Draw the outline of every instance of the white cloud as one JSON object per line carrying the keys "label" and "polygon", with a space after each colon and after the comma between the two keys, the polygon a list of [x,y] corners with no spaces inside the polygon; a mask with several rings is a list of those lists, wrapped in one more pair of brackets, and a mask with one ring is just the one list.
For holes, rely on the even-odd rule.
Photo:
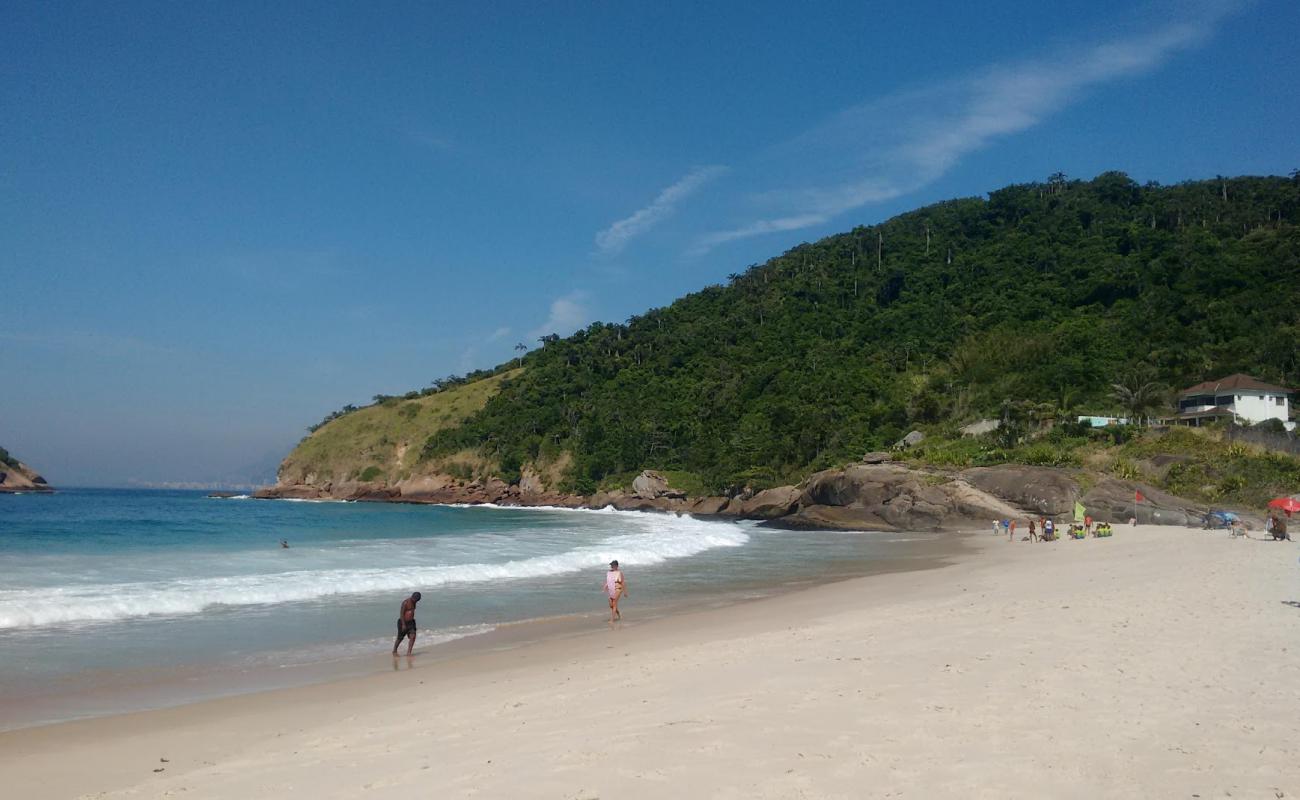
{"label": "white cloud", "polygon": [[487,342],[495,342],[504,339],[510,335],[511,331],[511,327],[502,326],[493,331],[487,338]]}
{"label": "white cloud", "polygon": [[763,234],[800,229],[828,222],[828,216],[818,213],[803,215],[780,218],[760,220],[737,228],[710,233],[699,237],[688,251],[689,255],[701,255],[718,246],[728,242]]}
{"label": "white cloud", "polygon": [[760,235],[821,225],[845,212],[912,192],[938,179],[967,156],[1003,138],[1030,129],[1098,85],[1151,71],[1179,52],[1194,47],[1210,36],[1219,20],[1242,7],[1240,1],[1207,4],[1198,16],[1159,25],[1145,32],[1082,46],[1056,48],[1051,56],[989,67],[974,76],[887,97],[848,109],[771,150],[762,158],[765,173],[823,177],[821,183],[763,191],[748,198],[751,204],[770,209],[763,217],[699,235],[687,253],[697,256],[728,242]]}
{"label": "white cloud", "polygon": [[566,336],[582,327],[591,320],[591,313],[587,305],[588,295],[585,291],[578,290],[555,299],[551,303],[547,319],[540,325],[528,333],[528,338],[534,340],[544,335],[555,334]]}
{"label": "white cloud", "polygon": [[423,126],[409,126],[405,132],[409,140],[432,151],[442,153],[449,152],[455,149],[455,144],[451,138],[436,130]]}
{"label": "white cloud", "polygon": [[726,167],[715,165],[696,168],[660,193],[650,204],[631,215],[615,222],[597,234],[595,240],[597,250],[604,255],[621,252],[630,240],[646,232],[663,220],[672,215],[678,203],[687,198],[708,183],[726,172]]}

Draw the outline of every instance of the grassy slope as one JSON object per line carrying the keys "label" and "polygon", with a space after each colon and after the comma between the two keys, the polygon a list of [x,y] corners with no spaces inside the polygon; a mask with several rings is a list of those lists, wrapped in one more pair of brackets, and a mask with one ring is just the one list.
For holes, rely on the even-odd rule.
{"label": "grassy slope", "polygon": [[907,455],[914,464],[958,468],[1004,464],[1021,464],[1084,468],[1123,479],[1143,481],[1180,496],[1206,503],[1260,511],[1271,498],[1300,491],[1300,459],[1248,445],[1226,441],[1220,431],[1209,429],[1172,428],[1166,432],[1113,429],[1082,432],[1059,428],[1040,438],[1008,447],[1000,445],[995,435],[962,439],[933,437]]}
{"label": "grassy slope", "polygon": [[503,382],[518,375],[522,370],[514,370],[413,400],[394,399],[360,409],[328,423],[303,440],[283,461],[279,473],[281,481],[287,483],[310,482],[317,484],[360,479],[397,481],[419,471],[417,462],[422,444],[435,431],[457,424],[485,405],[489,398],[499,391]]}

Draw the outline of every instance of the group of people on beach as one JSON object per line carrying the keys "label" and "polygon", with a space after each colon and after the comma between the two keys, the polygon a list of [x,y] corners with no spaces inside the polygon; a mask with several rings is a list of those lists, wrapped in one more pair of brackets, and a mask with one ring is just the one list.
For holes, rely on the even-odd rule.
{"label": "group of people on beach", "polygon": [[[392,655],[397,656],[402,640],[407,639],[407,656],[411,656],[417,636],[417,627],[415,615],[417,605],[422,598],[421,592],[416,591],[402,601],[399,610],[399,618],[397,622],[397,634],[392,650]],[[620,600],[628,595],[626,578],[617,559],[610,561],[602,587],[607,596],[611,624],[621,620],[619,606]]]}
{"label": "group of people on beach", "polygon": [[[1054,541],[1061,537],[1060,526],[1052,517],[1041,516],[1036,519],[1031,517],[1028,521],[1027,534],[1022,541]],[[1101,538],[1113,535],[1113,530],[1109,522],[1096,523],[1090,515],[1086,515],[1082,522],[1072,522],[1065,531],[1071,538],[1080,539],[1090,536]],[[1006,535],[1009,541],[1014,541],[1018,520],[1011,518],[992,521],[992,531],[994,535]]]}

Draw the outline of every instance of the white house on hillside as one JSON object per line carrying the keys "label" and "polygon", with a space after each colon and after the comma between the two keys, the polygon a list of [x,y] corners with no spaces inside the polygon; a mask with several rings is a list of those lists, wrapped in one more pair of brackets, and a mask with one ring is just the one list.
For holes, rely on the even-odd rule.
{"label": "white house on hillside", "polygon": [[1296,424],[1290,421],[1290,398],[1291,390],[1262,382],[1244,374],[1234,374],[1221,379],[1203,382],[1179,392],[1179,412],[1173,421],[1179,424],[1200,425],[1218,419],[1231,419],[1243,424],[1253,424],[1270,419],[1281,420],[1288,430],[1293,430]]}

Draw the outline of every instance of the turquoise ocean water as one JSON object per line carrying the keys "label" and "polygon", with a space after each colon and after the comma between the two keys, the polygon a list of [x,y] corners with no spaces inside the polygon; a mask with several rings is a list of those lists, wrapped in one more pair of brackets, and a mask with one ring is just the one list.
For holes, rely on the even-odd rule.
{"label": "turquoise ocean water", "polygon": [[43,495],[0,495],[0,728],[173,703],[199,697],[309,681],[318,673],[304,667],[338,662],[378,669],[388,659],[399,602],[413,590],[422,591],[419,653],[436,653],[440,644],[489,632],[502,624],[544,617],[586,614],[599,625],[605,564],[615,557],[625,566],[631,590],[629,616],[757,596],[782,586],[827,580],[867,571],[879,561],[924,557],[925,537],[773,531],[749,523],[609,511],[210,499],[200,492],[86,489]]}

